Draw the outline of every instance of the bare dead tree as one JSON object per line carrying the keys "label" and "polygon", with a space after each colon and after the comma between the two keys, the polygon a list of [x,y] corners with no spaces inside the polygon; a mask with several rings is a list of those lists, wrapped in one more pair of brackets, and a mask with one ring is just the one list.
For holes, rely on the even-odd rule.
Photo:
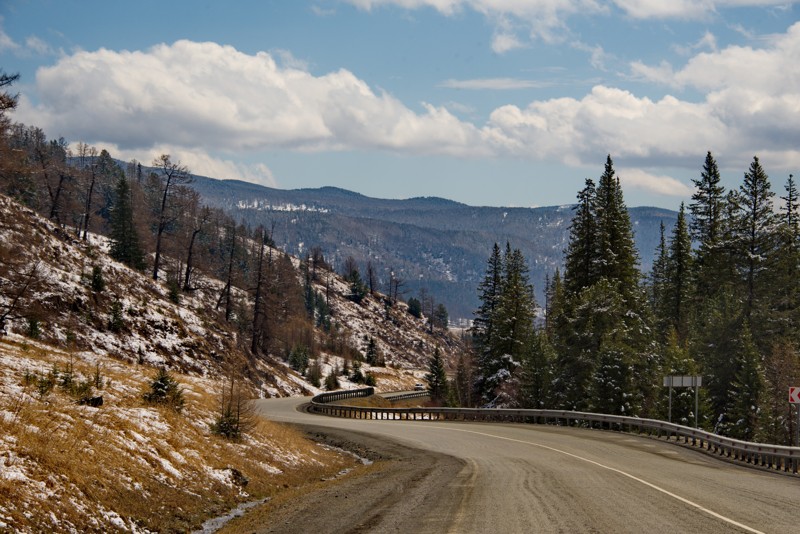
{"label": "bare dead tree", "polygon": [[203,206],[197,214],[197,206],[199,202],[199,196],[195,192],[196,198],[192,204],[194,213],[190,217],[191,225],[189,242],[187,248],[183,286],[183,291],[190,291],[194,288],[191,285],[191,277],[195,268],[195,259],[194,252],[196,243],[198,236],[205,232],[212,215],[211,209],[207,206]]}
{"label": "bare dead tree", "polygon": [[404,292],[403,288],[406,282],[401,278],[392,270],[390,270],[389,289],[389,297],[392,302],[395,303],[397,302],[401,294],[405,293]]}
{"label": "bare dead tree", "polygon": [[366,268],[366,272],[367,284],[369,289],[370,295],[374,295],[378,283],[377,278],[377,273],[375,268],[371,260],[368,260]]}
{"label": "bare dead tree", "polygon": [[229,322],[232,311],[232,291],[234,267],[236,248],[236,242],[237,236],[235,222],[231,226],[231,238],[229,252],[228,264],[226,274],[226,282],[217,304],[217,310],[223,301],[225,302],[225,320]]}
{"label": "bare dead tree", "polygon": [[92,210],[92,204],[97,177],[97,160],[98,152],[95,147],[91,147],[85,143],[79,142],[77,146],[77,155],[79,159],[80,169],[86,176],[86,189],[85,193],[83,215],[80,220],[81,224],[78,230],[82,236],[82,240],[86,241],[88,237],[88,231]]}
{"label": "bare dead tree", "polygon": [[24,260],[12,259],[12,254],[4,247],[0,252],[0,292],[5,299],[0,305],[0,332],[5,332],[7,321],[13,319],[22,318],[26,316],[22,308],[26,305],[26,300],[35,286],[40,283],[42,277],[40,262],[31,264]]}
{"label": "bare dead tree", "polygon": [[262,227],[259,228],[260,238],[260,245],[256,273],[256,282],[254,299],[253,320],[252,329],[251,352],[256,354],[261,336],[261,326],[266,314],[261,302],[262,298],[264,276],[263,273],[264,253],[267,241],[266,230]]}
{"label": "bare dead tree", "polygon": [[153,273],[153,279],[157,281],[162,249],[162,241],[165,230],[174,220],[174,216],[169,215],[170,207],[177,187],[183,185],[191,183],[193,179],[187,167],[182,165],[178,162],[172,162],[169,154],[163,154],[154,160],[153,164],[158,170],[157,177],[159,181],[161,201],[157,216],[156,235],[156,244]]}

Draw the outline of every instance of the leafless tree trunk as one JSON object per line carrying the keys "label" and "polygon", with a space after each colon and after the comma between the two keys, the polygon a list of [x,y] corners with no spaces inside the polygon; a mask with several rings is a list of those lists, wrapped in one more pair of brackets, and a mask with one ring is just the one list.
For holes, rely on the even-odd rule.
{"label": "leafless tree trunk", "polygon": [[367,282],[369,289],[370,294],[374,295],[377,284],[377,274],[374,266],[371,260],[368,260],[366,268],[366,272]]}
{"label": "leafless tree trunk", "polygon": [[40,261],[31,265],[24,261],[13,260],[10,252],[4,247],[0,252],[0,289],[5,297],[6,303],[0,306],[0,332],[5,332],[6,322],[10,319],[24,316],[19,312],[30,290],[40,282],[41,278]]}
{"label": "leafless tree trunk", "polygon": [[261,304],[263,273],[263,263],[266,240],[266,233],[263,227],[260,227],[261,241],[258,258],[256,278],[256,282],[254,303],[252,331],[251,352],[256,354],[261,336],[261,322],[265,314]]}
{"label": "leafless tree trunk", "polygon": [[226,283],[217,305],[218,309],[220,304],[224,299],[225,305],[225,317],[226,321],[230,320],[232,309],[232,301],[231,297],[233,278],[233,268],[235,255],[236,241],[236,226],[234,222],[232,226],[231,242],[229,252],[229,260],[227,270]]}
{"label": "leafless tree trunk", "polygon": [[[87,171],[89,175],[88,186],[84,206],[82,221],[82,240],[85,241],[88,239],[88,231],[92,208],[92,203],[97,175],[96,158],[98,153],[96,147],[90,147],[84,143],[78,143],[78,155],[81,159],[81,169]],[[85,158],[89,158],[90,162],[84,162]]]}
{"label": "leafless tree trunk", "polygon": [[162,249],[162,240],[164,232],[173,219],[167,215],[168,203],[171,199],[173,187],[178,185],[192,183],[192,178],[187,167],[172,162],[169,155],[163,154],[153,162],[153,166],[158,168],[160,173],[159,179],[161,184],[162,190],[161,200],[156,230],[156,244],[153,273],[153,279],[157,281]]}
{"label": "leafless tree trunk", "polygon": [[193,225],[187,251],[183,288],[184,292],[192,290],[190,283],[192,274],[194,269],[194,249],[197,237],[204,232],[207,224],[211,217],[211,209],[204,205],[198,216],[193,217]]}

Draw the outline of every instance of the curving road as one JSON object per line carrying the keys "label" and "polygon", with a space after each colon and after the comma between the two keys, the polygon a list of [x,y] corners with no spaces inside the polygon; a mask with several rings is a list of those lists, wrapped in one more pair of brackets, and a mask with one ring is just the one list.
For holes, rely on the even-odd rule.
{"label": "curving road", "polygon": [[[310,415],[295,409],[309,399],[292,398],[258,401],[259,412],[272,420],[333,428],[348,432],[364,432],[422,451],[441,453],[462,460],[456,476],[440,479],[438,494],[429,489],[435,479],[420,488],[437,500],[432,504],[423,496],[412,526],[416,532],[663,532],[667,531],[712,533],[747,532],[783,533],[796,532],[800,521],[800,478],[750,469],[671,444],[632,435],[552,426],[479,423],[350,420]],[[346,529],[342,531],[393,531],[399,526],[384,517],[369,528]]]}

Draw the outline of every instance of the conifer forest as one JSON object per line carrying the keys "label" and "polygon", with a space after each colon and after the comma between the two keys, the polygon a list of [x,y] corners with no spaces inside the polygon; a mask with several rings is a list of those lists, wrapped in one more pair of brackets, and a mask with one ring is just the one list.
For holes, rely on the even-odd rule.
{"label": "conifer forest", "polygon": [[[704,381],[699,389],[699,426],[733,438],[791,445],[795,419],[787,397],[788,388],[800,382],[798,351],[800,316],[800,247],[798,219],[798,191],[790,174],[778,199],[758,158],[754,157],[739,188],[726,191],[721,185],[716,158],[709,152],[694,183],[695,191],[688,206],[681,204],[676,225],[667,233],[663,225],[652,272],[642,274],[622,191],[610,155],[597,183],[589,178],[578,194],[563,266],[548,279],[545,304],[535,302],[524,257],[510,245],[495,245],[479,288],[481,307],[476,311],[472,334],[475,352],[474,361],[460,360],[454,381],[454,401],[461,404],[574,410],[664,419],[668,418],[668,395],[662,378],[672,375],[700,375]],[[695,424],[695,392],[690,388],[674,389],[672,421],[691,426]],[[537,306],[545,309],[545,317],[535,320]]]}

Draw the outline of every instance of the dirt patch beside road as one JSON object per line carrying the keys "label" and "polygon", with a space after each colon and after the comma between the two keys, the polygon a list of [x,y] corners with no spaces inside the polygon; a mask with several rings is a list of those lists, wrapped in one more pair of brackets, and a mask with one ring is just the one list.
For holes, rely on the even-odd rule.
{"label": "dirt patch beside road", "polygon": [[221,532],[283,533],[288,534],[323,533],[394,532],[446,532],[461,503],[462,492],[458,491],[461,479],[468,477],[466,463],[450,456],[414,449],[371,435],[325,427],[303,426],[299,427],[316,441],[351,451],[374,462],[334,481],[320,481],[308,486],[287,491],[264,505],[229,523]]}

